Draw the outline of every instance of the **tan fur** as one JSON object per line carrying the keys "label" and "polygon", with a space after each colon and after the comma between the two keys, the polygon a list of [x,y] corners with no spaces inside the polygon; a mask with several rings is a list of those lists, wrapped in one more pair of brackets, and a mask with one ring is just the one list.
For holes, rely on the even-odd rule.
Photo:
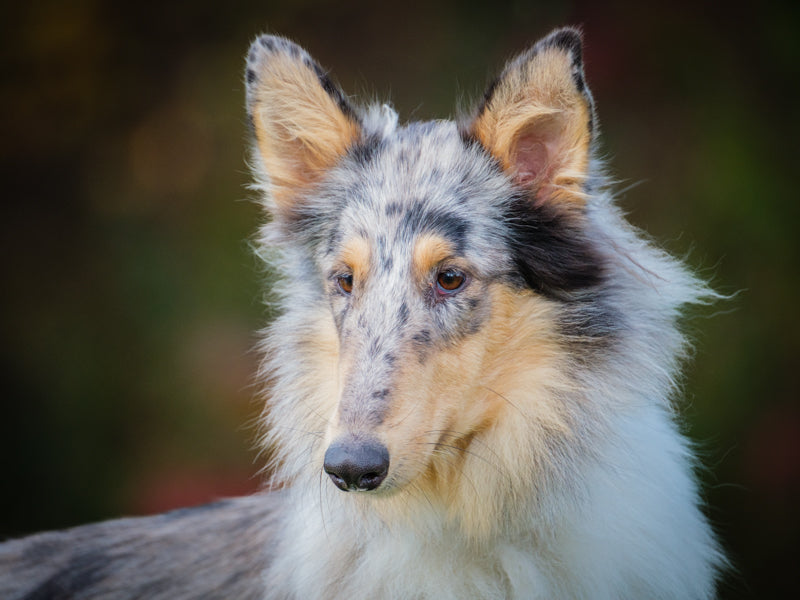
{"label": "tan fur", "polygon": [[284,214],[291,210],[299,192],[315,183],[347,150],[360,135],[360,126],[341,111],[337,104],[319,83],[317,75],[303,63],[284,54],[276,54],[262,67],[251,112],[258,146],[265,171],[269,173],[272,196],[280,213]]}
{"label": "tan fur", "polygon": [[[531,496],[533,483],[545,477],[553,455],[549,446],[555,440],[571,437],[571,416],[557,395],[570,386],[563,374],[567,353],[556,336],[550,302],[529,292],[523,292],[495,283],[485,291],[491,296],[492,314],[481,330],[446,348],[435,348],[421,365],[414,353],[406,353],[393,382],[390,415],[374,433],[388,446],[396,478],[389,486],[403,489],[398,494],[387,491],[380,498],[370,499],[372,509],[377,509],[388,522],[408,514],[409,497],[439,506],[453,518],[453,525],[477,542],[496,529],[512,511],[521,509],[514,499]],[[420,240],[418,255],[435,256],[445,250],[433,236]]]}
{"label": "tan fur", "polygon": [[436,235],[428,234],[419,237],[414,245],[413,254],[413,265],[415,274],[421,279],[428,275],[433,268],[440,263],[453,255],[453,250],[451,245],[443,238]]}
{"label": "tan fur", "polygon": [[[497,529],[500,521],[516,509],[514,497],[520,498],[535,490],[528,489],[532,483],[545,477],[552,456],[548,448],[551,439],[570,435],[570,415],[564,414],[564,406],[557,397],[558,391],[564,388],[563,363],[567,360],[566,353],[557,340],[548,302],[527,292],[518,292],[496,284],[490,291],[493,306],[491,318],[474,338],[442,358],[442,368],[450,368],[456,377],[463,377],[466,370],[459,364],[471,356],[480,359],[466,368],[477,376],[471,383],[471,388],[459,407],[450,407],[456,420],[454,430],[470,432],[469,445],[462,454],[462,464],[454,466],[438,484],[439,494],[446,494],[448,508],[453,515],[461,514],[461,527],[473,537],[479,537]],[[519,456],[535,457],[534,469],[541,472],[525,472],[530,466],[530,461]],[[487,462],[495,468],[487,469]]]}
{"label": "tan fur", "polygon": [[[555,47],[542,51],[530,61],[507,69],[502,75],[489,101],[473,124],[472,132],[497,159],[505,169],[515,174],[518,180],[536,191],[537,203],[553,202],[568,209],[583,206],[586,197],[580,189],[587,173],[591,135],[588,125],[592,112],[584,96],[578,91],[572,78],[569,54]],[[519,159],[522,151],[540,154],[546,167],[534,177],[524,171]]]}
{"label": "tan fur", "polygon": [[[387,447],[392,458],[393,477],[379,497],[368,501],[388,521],[407,516],[409,498],[441,506],[470,539],[478,541],[491,532],[512,512],[519,509],[514,498],[530,497],[534,483],[546,478],[554,440],[570,438],[574,419],[558,395],[571,387],[565,376],[568,354],[555,329],[552,302],[538,295],[497,283],[465,290],[461,293],[490,295],[491,313],[479,331],[453,344],[433,348],[423,362],[410,348],[403,353],[389,382],[392,392],[389,411],[383,423],[360,433],[378,437]],[[313,344],[312,363],[329,367],[319,381],[319,389],[331,394],[317,415],[307,415],[313,420],[322,417],[326,423],[325,441],[318,449],[320,461],[327,444],[358,424],[339,422],[343,384],[361,366],[353,351],[360,345],[356,338],[340,349],[336,332],[327,315],[315,330],[321,335]],[[420,285],[430,277],[431,270],[453,255],[449,242],[433,233],[420,236],[412,249],[412,272]],[[354,238],[346,242],[338,261],[353,270],[355,279],[368,286],[370,247],[364,239]],[[339,365],[335,374],[330,371],[330,364]]]}
{"label": "tan fur", "polygon": [[354,285],[358,285],[358,282],[365,281],[369,273],[371,257],[371,249],[369,243],[363,238],[358,237],[348,240],[344,247],[340,257],[340,262],[343,269],[347,269],[351,271],[353,275]]}

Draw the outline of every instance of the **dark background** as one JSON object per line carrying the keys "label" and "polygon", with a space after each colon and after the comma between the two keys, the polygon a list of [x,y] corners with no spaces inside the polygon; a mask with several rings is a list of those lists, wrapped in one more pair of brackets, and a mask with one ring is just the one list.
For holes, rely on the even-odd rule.
{"label": "dark background", "polygon": [[800,517],[800,324],[798,308],[798,99],[800,3],[719,4],[677,1],[655,5],[615,2],[420,2],[387,3],[310,0],[291,2],[20,2],[3,7],[0,22],[0,299],[0,535],[12,535],[126,514],[141,514],[254,490],[259,483],[254,420],[255,332],[268,318],[261,304],[261,271],[247,244],[261,218],[247,186],[242,74],[246,49],[257,32],[280,32],[303,44],[349,91],[363,98],[391,98],[403,120],[445,117],[482,92],[488,77],[512,54],[560,24],[579,24],[585,30],[587,75],[599,108],[607,153],[631,219],[734,297],[693,321],[698,350],[686,384],[686,427],[704,454],[708,510],[739,571],[723,588],[723,598],[781,598],[796,584]]}

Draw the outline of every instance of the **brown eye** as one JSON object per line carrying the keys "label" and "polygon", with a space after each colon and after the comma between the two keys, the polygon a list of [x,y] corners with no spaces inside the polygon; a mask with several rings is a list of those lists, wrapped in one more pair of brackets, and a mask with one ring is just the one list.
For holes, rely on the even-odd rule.
{"label": "brown eye", "polygon": [[337,283],[341,291],[347,295],[351,294],[353,287],[353,278],[352,274],[343,274],[338,276],[337,277]]}
{"label": "brown eye", "polygon": [[455,269],[447,269],[447,270],[440,272],[437,277],[437,286],[440,292],[445,294],[455,292],[464,285],[466,278],[465,274]]}

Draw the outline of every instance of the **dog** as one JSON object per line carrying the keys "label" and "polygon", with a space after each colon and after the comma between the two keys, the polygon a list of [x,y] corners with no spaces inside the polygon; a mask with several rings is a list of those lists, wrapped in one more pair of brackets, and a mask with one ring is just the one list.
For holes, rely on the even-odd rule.
{"label": "dog", "polygon": [[709,599],[727,561],[702,511],[692,447],[675,423],[680,371],[690,346],[678,323],[686,307],[715,300],[715,293],[678,261],[656,247],[621,216],[597,151],[598,121],[583,69],[581,32],[566,27],[555,31],[508,62],[472,113],[454,121],[416,122],[401,126],[389,105],[357,107],[301,47],[279,36],[261,36],[251,46],[246,63],[246,105],[253,136],[254,186],[269,217],[258,233],[258,252],[277,275],[272,298],[279,309],[261,344],[266,404],[262,445],[273,457],[265,493],[150,517],[123,519],[9,541],[0,547],[0,595],[4,598],[466,599]]}

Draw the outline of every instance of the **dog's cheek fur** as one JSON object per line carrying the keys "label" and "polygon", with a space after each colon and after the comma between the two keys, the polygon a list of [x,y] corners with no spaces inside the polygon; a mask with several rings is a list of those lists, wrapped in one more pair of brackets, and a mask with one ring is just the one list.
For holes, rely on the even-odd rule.
{"label": "dog's cheek fur", "polygon": [[584,233],[585,218],[575,216],[566,216],[547,206],[532,206],[526,197],[513,198],[507,209],[507,243],[515,264],[515,274],[522,284],[537,292],[554,298],[567,299],[578,293],[595,288],[603,282],[605,271],[602,257]]}
{"label": "dog's cheek fur", "polygon": [[[274,454],[276,462],[267,466],[281,486],[298,478],[317,477],[316,465],[321,466],[326,446],[323,438],[328,424],[337,410],[337,401],[341,392],[339,336],[327,305],[323,300],[318,300],[298,318],[292,313],[282,314],[270,328],[262,348],[270,360],[263,365],[261,375],[268,393],[282,394],[266,405],[262,418],[263,435],[260,443],[267,453]],[[298,399],[294,402],[286,402],[282,396]]]}
{"label": "dog's cheek fur", "polygon": [[579,459],[580,445],[572,443],[575,435],[573,424],[585,418],[566,399],[574,387],[565,376],[570,357],[556,327],[558,304],[541,296],[502,284],[493,284],[488,291],[491,313],[483,328],[432,354],[422,370],[416,361],[405,370],[396,387],[406,392],[394,399],[385,432],[397,484],[413,483],[407,491],[374,504],[390,520],[408,512],[409,497],[442,505],[457,526],[469,537],[478,540],[515,519],[518,499],[534,497]]}

